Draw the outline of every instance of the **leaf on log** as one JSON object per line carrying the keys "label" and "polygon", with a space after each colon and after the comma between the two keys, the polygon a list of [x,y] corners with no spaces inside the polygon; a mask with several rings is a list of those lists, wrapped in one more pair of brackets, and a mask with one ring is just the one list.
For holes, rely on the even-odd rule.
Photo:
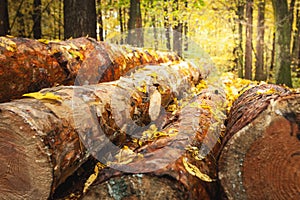
{"label": "leaf on log", "polygon": [[[157,176],[156,185],[164,184],[164,177],[170,177],[167,179],[176,180],[160,187],[160,199],[166,199],[171,194],[166,193],[170,187],[185,188],[180,190],[181,197],[178,197],[176,192],[175,199],[213,199],[217,198],[217,183],[214,181],[217,176],[215,154],[216,156],[221,145],[218,141],[223,127],[223,122],[225,109],[224,102],[225,100],[221,93],[216,94],[214,88],[204,90],[195,98],[190,101],[180,112],[178,120],[160,130],[166,136],[156,138],[143,144],[140,148],[133,149],[134,152],[142,154],[142,157],[136,157],[126,164],[114,162],[109,164],[109,169],[103,171],[99,173],[98,180],[89,188],[89,192],[82,199],[89,199],[100,194],[102,198],[110,199],[118,193],[111,192],[109,188],[103,187],[111,184],[113,180],[120,182],[126,187],[131,188],[132,193],[123,193],[123,198],[133,198],[134,194],[138,194],[142,191],[150,196],[158,196],[154,184],[148,188],[141,187],[137,188],[132,188],[130,181],[132,176],[138,176],[141,182],[147,182],[149,177]],[[143,174],[136,175],[132,175],[122,172],[120,178],[111,178],[114,173],[108,173],[110,168],[114,169],[121,169],[126,172],[139,173],[143,172]],[[170,130],[177,132],[173,135],[168,135]]]}
{"label": "leaf on log", "polygon": [[219,177],[223,188],[226,194],[228,199],[298,199],[300,196],[300,179],[298,173],[300,170],[299,130],[300,120],[300,97],[299,93],[293,93],[285,87],[267,84],[254,87],[243,93],[234,104],[229,114],[226,135],[222,152],[219,161]]}
{"label": "leaf on log", "polygon": [[[17,138],[11,142],[10,148],[1,153],[1,157],[5,176],[1,178],[1,195],[7,196],[11,195],[12,199],[22,196],[45,199],[52,195],[55,189],[69,177],[92,154],[98,158],[103,158],[114,161],[116,153],[135,137],[141,137],[141,130],[146,130],[151,121],[149,115],[149,90],[157,90],[161,95],[161,108],[166,108],[173,98],[181,99],[189,96],[191,88],[201,80],[201,73],[199,69],[185,62],[180,62],[174,65],[151,65],[138,69],[131,74],[116,81],[96,85],[78,86],[63,86],[41,90],[27,98],[0,104],[0,117],[2,122],[0,128],[2,137],[0,146],[5,146],[11,138]],[[16,159],[18,163],[22,163],[23,173],[11,170],[11,159],[9,150],[18,152],[23,155]],[[162,112],[158,118],[157,127],[163,128],[166,115]],[[22,192],[16,183],[24,183]],[[155,71],[161,76],[156,77],[152,76]],[[15,180],[16,184],[9,184],[9,180]],[[146,92],[138,90],[143,86]],[[43,184],[37,180],[44,180]]]}
{"label": "leaf on log", "polygon": [[173,53],[168,53],[158,52],[125,46],[118,46],[111,44],[102,42],[98,42],[90,38],[83,37],[64,41],[50,41],[45,43],[40,41],[22,38],[18,38],[0,37],[0,82],[5,84],[0,84],[0,102],[2,102],[21,97],[23,93],[36,92],[43,88],[61,85],[75,85],[92,84],[109,81],[116,80],[123,75],[137,66],[141,66],[147,64],[157,64],[165,62],[179,61],[181,59]]}

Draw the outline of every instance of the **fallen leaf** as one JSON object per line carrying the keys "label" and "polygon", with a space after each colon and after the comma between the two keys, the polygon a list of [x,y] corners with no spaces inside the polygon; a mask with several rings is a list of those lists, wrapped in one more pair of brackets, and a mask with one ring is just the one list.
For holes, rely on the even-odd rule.
{"label": "fallen leaf", "polygon": [[99,162],[95,165],[94,172],[94,173],[90,175],[90,176],[87,180],[84,185],[83,193],[87,193],[86,192],[89,187],[96,179],[99,173],[99,169],[100,170],[106,167],[105,165],[100,162]]}
{"label": "fallen leaf", "polygon": [[31,93],[23,94],[24,97],[30,97],[41,100],[44,99],[50,100],[61,101],[62,98],[59,96],[52,93],[48,92],[44,94],[39,92],[33,92],[35,93]]}
{"label": "fallen leaf", "polygon": [[183,157],[182,162],[183,160],[183,164],[186,170],[192,175],[197,177],[202,180],[206,182],[211,182],[215,180],[212,179],[207,175],[201,172],[198,167],[188,162],[186,157]]}

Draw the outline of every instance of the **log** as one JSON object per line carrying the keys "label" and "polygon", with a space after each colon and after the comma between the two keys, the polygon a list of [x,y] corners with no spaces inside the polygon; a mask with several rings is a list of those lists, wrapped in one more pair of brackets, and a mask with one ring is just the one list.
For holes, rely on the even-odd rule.
{"label": "log", "polygon": [[115,80],[137,66],[148,64],[157,64],[167,62],[177,61],[181,59],[175,53],[161,52],[141,49],[128,46],[119,46],[103,42],[98,42],[91,38],[82,37],[65,41],[53,41],[35,40],[23,38],[4,37],[0,37],[0,82],[5,84],[0,84],[0,102],[8,101],[12,99],[19,98],[25,93],[34,92],[38,91],[43,88],[51,87],[59,85],[72,85],[93,84]]}
{"label": "log", "polygon": [[[127,144],[130,149],[135,153],[139,153],[143,156],[129,157],[123,156],[123,160],[120,162],[109,163],[108,166],[100,171],[96,180],[88,189],[87,194],[82,194],[83,187],[79,188],[82,191],[73,191],[72,195],[76,194],[84,200],[95,199],[197,199],[218,199],[220,194],[218,190],[217,171],[215,156],[219,153],[219,149],[221,145],[218,141],[223,128],[223,121],[225,117],[224,94],[216,88],[210,87],[201,91],[199,95],[188,102],[188,104],[179,111],[179,115],[177,120],[160,130],[160,137],[147,141],[143,141],[145,144],[140,147],[136,148],[134,144]],[[171,130],[178,133],[174,135],[170,134]]]}
{"label": "log", "polygon": [[[54,191],[92,155],[100,159],[104,164],[106,161],[115,162],[115,156],[127,143],[139,138],[142,132],[147,129],[154,122],[159,130],[168,124],[168,112],[163,112],[174,99],[182,99],[191,95],[190,89],[201,81],[201,72],[198,68],[185,62],[180,62],[176,64],[148,65],[136,70],[128,76],[123,77],[116,81],[94,85],[76,86],[62,86],[44,89],[39,92],[27,94],[28,98],[8,102],[0,105],[0,148],[1,167],[0,186],[0,196],[9,199],[18,199],[22,198],[33,199],[52,199]],[[152,99],[154,94],[157,99]],[[152,106],[154,101],[157,106]]]}
{"label": "log", "polygon": [[254,87],[243,93],[234,103],[228,117],[226,133],[223,142],[224,146],[218,162],[219,168],[219,178],[224,191],[226,195],[225,199],[300,199],[300,150],[299,146],[300,104],[300,94],[293,92],[286,88],[275,85],[267,84]]}

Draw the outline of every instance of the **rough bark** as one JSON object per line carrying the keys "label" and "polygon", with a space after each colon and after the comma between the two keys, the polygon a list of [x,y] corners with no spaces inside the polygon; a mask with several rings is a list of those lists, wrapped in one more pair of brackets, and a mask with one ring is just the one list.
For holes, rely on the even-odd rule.
{"label": "rough bark", "polygon": [[150,109],[153,100],[151,96],[154,92],[161,97],[160,103],[157,107],[164,110],[174,98],[180,99],[189,96],[190,88],[201,80],[200,69],[181,61],[176,65],[151,65],[138,69],[132,74],[113,82],[84,86],[64,86],[46,89],[28,96],[34,98],[16,100],[0,105],[0,115],[1,121],[0,128],[1,142],[0,146],[5,148],[1,148],[1,160],[0,195],[9,199],[18,199],[22,198],[33,199],[41,199],[52,198],[55,189],[65,181],[91,154],[104,163],[109,162],[115,165],[119,164],[114,157],[124,146],[135,138],[139,138],[142,131],[147,129],[152,121],[160,129],[168,122],[166,114],[158,109],[159,114],[156,119],[152,119],[154,111]]}
{"label": "rough bark", "polygon": [[97,20],[96,11],[96,1],[94,0],[64,0],[64,37],[65,39],[69,39],[71,37],[75,38],[80,37],[84,37],[88,36],[94,38],[96,38],[96,24]]}
{"label": "rough bark", "polygon": [[16,98],[20,98],[22,94],[37,91],[46,87],[52,87],[57,85],[94,84],[111,80],[115,80],[135,67],[147,64],[154,64],[171,61],[180,60],[175,54],[150,51],[124,46],[116,46],[108,43],[98,42],[90,38],[81,38],[58,42],[54,42],[44,43],[39,41],[21,38],[14,38],[0,37],[0,82],[5,83],[0,85],[0,102],[7,101]]}
{"label": "rough bark", "polygon": [[288,4],[287,0],[272,0],[274,13],[276,31],[275,52],[275,76],[276,84],[284,84],[292,88],[291,71],[291,66],[290,68],[291,62],[290,52],[291,30],[291,24],[289,15]]}
{"label": "rough bark", "polygon": [[[105,169],[99,174],[97,179],[94,184],[90,187],[88,192],[83,197],[83,199],[91,199],[98,196],[104,199],[122,198],[125,199],[215,199],[220,197],[218,189],[216,165],[215,157],[218,153],[220,145],[218,142],[221,132],[224,116],[224,97],[222,93],[217,93],[218,89],[214,88],[205,89],[186,106],[181,110],[179,115],[178,120],[161,130],[164,133],[168,133],[174,129],[178,131],[178,135],[158,138],[134,150],[141,153],[145,156],[141,159],[136,159],[124,165],[125,172],[116,171],[110,168]],[[187,162],[195,166],[198,170],[209,178],[200,177],[199,173],[193,174],[196,170],[190,172],[183,162]],[[124,173],[130,171],[131,173]]]}
{"label": "rough bark", "polygon": [[292,93],[288,89],[274,85],[262,85],[253,88],[242,94],[234,104],[228,116],[227,129],[224,141],[225,146],[222,151],[219,161],[219,178],[226,194],[229,199],[298,199],[300,191],[298,173],[300,169],[299,160],[299,137],[300,97],[299,93]]}

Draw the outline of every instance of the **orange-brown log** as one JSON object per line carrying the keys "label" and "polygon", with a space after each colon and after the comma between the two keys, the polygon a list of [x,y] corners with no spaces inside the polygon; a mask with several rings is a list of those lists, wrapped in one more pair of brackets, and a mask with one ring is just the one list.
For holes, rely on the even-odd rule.
{"label": "orange-brown log", "polygon": [[227,128],[223,149],[219,161],[219,178],[222,186],[227,197],[224,199],[300,199],[300,128],[300,94],[292,92],[284,87],[266,84],[254,87],[243,93],[234,103],[228,117]]}
{"label": "orange-brown log", "polygon": [[[156,123],[158,128],[162,128],[168,121],[168,113],[163,111],[172,102],[174,98],[179,99],[185,98],[190,95],[190,88],[201,81],[201,74],[200,69],[185,62],[180,62],[172,65],[148,65],[136,70],[131,74],[116,81],[94,85],[78,86],[63,86],[44,89],[36,93],[29,94],[29,98],[11,101],[0,105],[0,155],[1,161],[0,196],[10,199],[41,199],[52,198],[54,190],[66,180],[91,154],[95,155],[99,154],[114,158],[115,150],[106,148],[113,144],[118,150],[135,138],[141,137],[141,131],[145,130],[150,123]],[[157,108],[151,108],[152,101],[158,102]],[[160,101],[156,101],[151,97],[155,94]]]}
{"label": "orange-brown log", "polygon": [[177,61],[181,59],[173,53],[168,53],[158,52],[125,46],[119,46],[103,42],[98,42],[91,38],[78,38],[65,41],[43,41],[22,38],[0,37],[0,102],[8,101],[12,99],[19,98],[25,93],[38,91],[43,88],[61,85],[72,85],[95,84],[101,82],[116,80],[121,76],[137,66],[148,64],[155,64],[172,61]]}
{"label": "orange-brown log", "polygon": [[[204,89],[203,91],[179,111],[177,120],[160,130],[160,137],[147,141],[141,147],[135,148],[135,144],[127,144],[134,152],[142,154],[134,159],[126,158],[126,154],[121,162],[111,163],[100,172],[95,182],[88,189],[87,194],[82,194],[83,186],[79,190],[73,192],[71,196],[75,194],[85,200],[94,199],[179,199],[218,199],[220,194],[217,179],[217,169],[215,157],[219,152],[220,144],[218,140],[221,135],[225,110],[224,103],[224,94],[217,89],[213,88]],[[171,131],[177,131],[177,135],[170,135]]]}

